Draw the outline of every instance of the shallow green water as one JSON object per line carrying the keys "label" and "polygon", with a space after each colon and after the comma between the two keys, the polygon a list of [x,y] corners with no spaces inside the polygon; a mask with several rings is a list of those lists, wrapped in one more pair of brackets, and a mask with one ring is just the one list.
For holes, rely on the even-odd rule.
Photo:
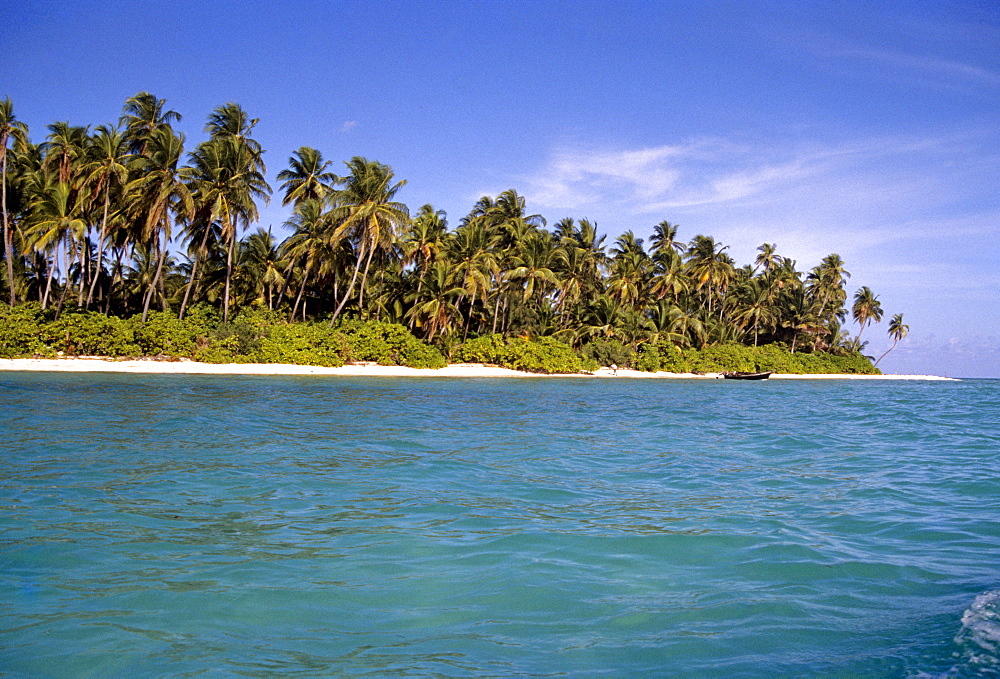
{"label": "shallow green water", "polygon": [[0,375],[0,671],[16,676],[264,675],[479,676],[996,676],[1000,669],[1000,382],[692,382],[625,380],[476,380],[7,374]]}

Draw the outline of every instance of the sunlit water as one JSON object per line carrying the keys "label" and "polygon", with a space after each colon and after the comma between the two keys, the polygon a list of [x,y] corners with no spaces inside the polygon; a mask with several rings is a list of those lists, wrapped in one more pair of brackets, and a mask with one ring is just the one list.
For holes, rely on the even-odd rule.
{"label": "sunlit water", "polygon": [[1000,382],[684,381],[537,379],[513,380],[20,374],[0,374],[0,672],[15,676],[365,675],[376,676],[837,676],[968,677],[1000,674]]}

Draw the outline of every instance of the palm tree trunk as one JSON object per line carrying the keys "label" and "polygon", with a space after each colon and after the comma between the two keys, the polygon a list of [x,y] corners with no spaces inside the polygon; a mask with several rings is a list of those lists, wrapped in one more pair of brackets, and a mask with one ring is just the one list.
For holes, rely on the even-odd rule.
{"label": "palm tree trunk", "polygon": [[227,254],[227,266],[224,293],[224,314],[223,321],[228,322],[230,298],[230,288],[232,272],[232,264],[236,241],[234,232],[231,237]]}
{"label": "palm tree trunk", "polygon": [[354,288],[357,279],[361,264],[362,257],[360,255],[357,260],[349,286],[331,318],[328,326],[332,328],[336,320],[342,311]]}
{"label": "palm tree trunk", "polygon": [[104,314],[109,315],[111,302],[116,282],[120,279],[122,264],[122,260],[124,256],[125,249],[124,247],[115,249],[115,262],[110,279],[108,294],[105,299]]}
{"label": "palm tree trunk", "polygon": [[106,234],[106,229],[109,205],[109,191],[106,187],[102,223],[100,231],[100,240],[98,246],[98,253],[97,264],[87,297],[85,309],[90,307],[98,279],[102,271],[103,261],[103,245]]}
{"label": "palm tree trunk", "polygon": [[363,316],[364,302],[364,296],[366,281],[370,265],[375,248],[373,244],[368,253],[366,259],[365,267],[361,282],[359,293],[359,317]]}
{"label": "palm tree trunk", "polygon": [[65,275],[66,279],[61,292],[57,306],[55,317],[56,321],[60,317],[61,313],[70,285],[69,270],[71,266],[71,258],[69,252],[69,242],[67,241],[64,254],[64,259]]}
{"label": "palm tree trunk", "polygon": [[162,271],[163,264],[165,259],[166,251],[165,247],[161,248],[157,239],[157,246],[158,254],[157,267],[144,300],[142,318],[142,322],[146,322],[148,315],[148,311],[154,291],[157,287]]}
{"label": "palm tree trunk", "polygon": [[289,322],[292,322],[295,317],[298,308],[306,288],[310,272],[308,266],[304,272],[302,283],[299,291],[297,295],[289,318]]}
{"label": "palm tree trunk", "polygon": [[77,303],[79,309],[83,306],[84,298],[84,290],[86,286],[86,281],[88,278],[90,258],[89,246],[91,229],[88,225],[88,232],[83,242],[83,247],[80,253],[80,261],[78,286],[78,294]]}
{"label": "palm tree trunk", "polygon": [[46,311],[50,295],[56,266],[55,265],[55,258],[53,257],[51,262],[46,255],[45,260],[47,268],[47,277],[44,295],[42,298],[42,309]]}
{"label": "palm tree trunk", "polygon": [[4,253],[5,257],[9,290],[9,303],[12,308],[16,304],[14,286],[12,230],[10,226],[6,200],[7,194],[6,184],[7,170],[6,138],[4,138],[4,148],[0,150],[3,154],[2,167],[0,171],[0,206],[3,216],[4,242]]}
{"label": "palm tree trunk", "polygon": [[878,363],[889,353],[895,348],[899,340],[898,339],[893,342],[891,347],[876,360],[873,367],[877,367]]}

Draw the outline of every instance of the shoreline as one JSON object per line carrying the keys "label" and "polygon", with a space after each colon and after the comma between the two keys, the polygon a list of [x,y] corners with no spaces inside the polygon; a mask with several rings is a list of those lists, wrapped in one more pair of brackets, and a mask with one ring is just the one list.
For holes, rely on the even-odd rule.
{"label": "shoreline", "polygon": [[[615,375],[609,368],[601,368],[591,374],[559,375],[545,375],[480,364],[452,364],[442,369],[421,369],[398,366],[383,366],[371,363],[350,364],[337,368],[286,364],[212,364],[186,360],[169,361],[149,360],[121,360],[90,357],[84,358],[40,359],[0,359],[0,372],[59,372],[74,373],[103,372],[127,374],[228,375],[291,375],[389,377],[468,377],[472,378],[501,377],[535,378],[544,377],[654,379],[681,379],[696,380],[719,379],[717,372],[701,375],[689,373],[650,373],[620,368]],[[927,375],[776,374],[769,379],[924,380],[931,381],[959,381],[955,378]]]}

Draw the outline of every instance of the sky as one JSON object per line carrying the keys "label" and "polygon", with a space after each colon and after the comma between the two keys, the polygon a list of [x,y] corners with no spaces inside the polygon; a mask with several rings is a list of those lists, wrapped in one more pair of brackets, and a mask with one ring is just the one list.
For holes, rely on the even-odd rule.
{"label": "sky", "polygon": [[[514,189],[551,224],[564,217],[594,220],[610,242],[628,229],[646,240],[663,219],[678,225],[681,240],[705,233],[725,245],[739,264],[752,262],[758,246],[768,241],[805,272],[831,252],[842,256],[850,273],[849,294],[866,285],[878,295],[886,318],[863,331],[871,356],[889,349],[888,319],[901,312],[911,332],[879,365],[885,372],[1000,377],[1000,6],[997,0],[789,2],[779,0],[635,2],[288,0],[281,2],[190,0],[3,0],[0,4],[0,98],[8,96],[37,143],[56,120],[89,126],[117,121],[125,99],[145,89],[179,112],[189,149],[204,138],[204,121],[214,107],[234,100],[259,120],[254,134],[264,147],[270,184],[297,147],[314,146],[340,170],[353,155],[381,161],[408,183],[397,196],[414,211],[426,202],[446,211],[453,227],[481,196]],[[281,236],[289,213],[277,195],[261,212],[261,224]]]}

